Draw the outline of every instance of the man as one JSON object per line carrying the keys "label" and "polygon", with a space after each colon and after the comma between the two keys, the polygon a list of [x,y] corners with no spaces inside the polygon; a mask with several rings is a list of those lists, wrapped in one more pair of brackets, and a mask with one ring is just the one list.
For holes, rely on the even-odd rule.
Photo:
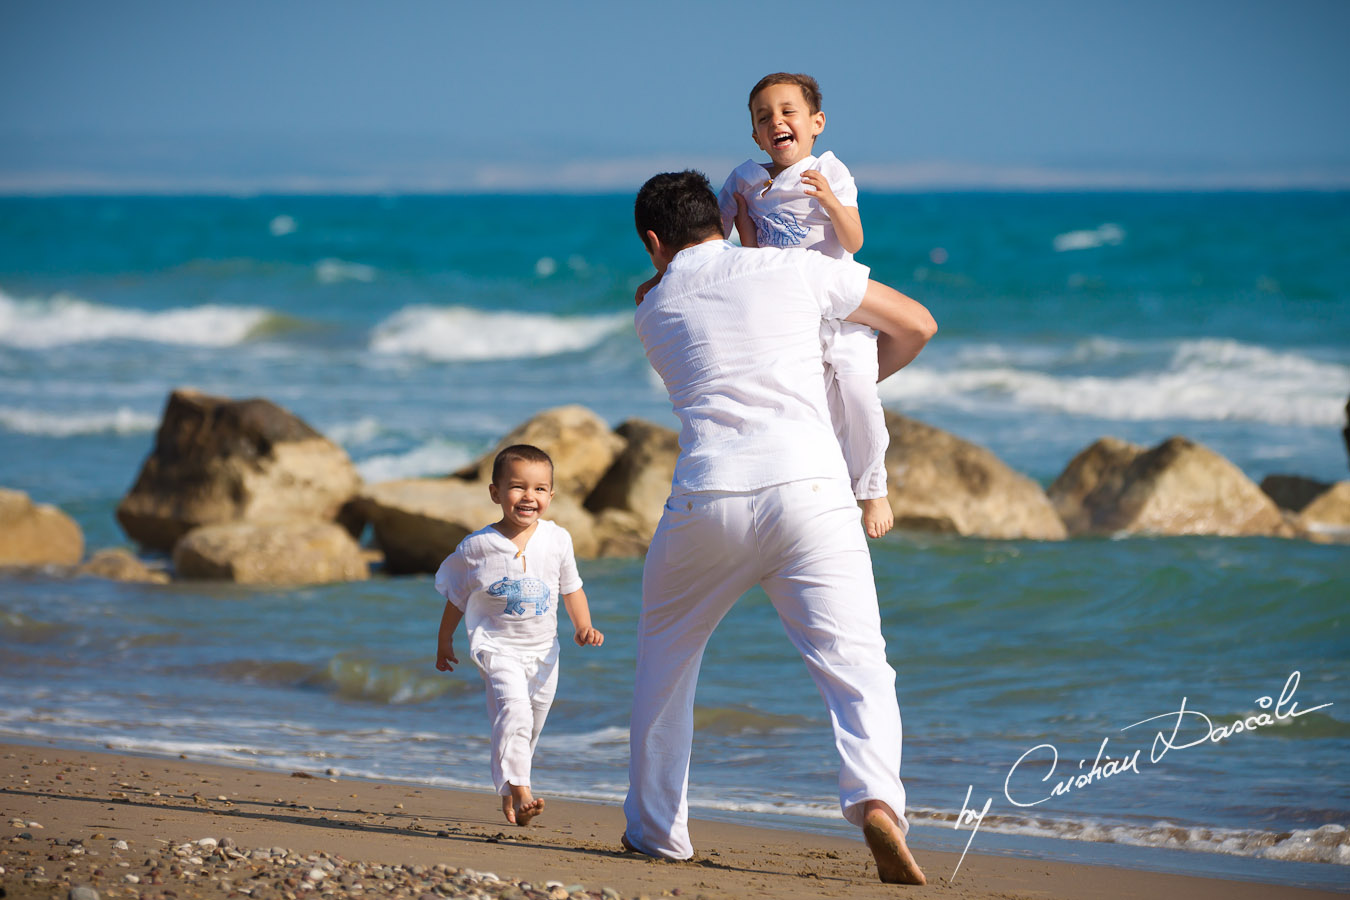
{"label": "man", "polygon": [[906,846],[905,793],[899,779],[901,725],[892,669],[887,661],[869,554],[844,463],[828,414],[819,337],[821,318],[845,319],[879,329],[879,373],[883,380],[913,359],[937,329],[922,305],[868,278],[867,267],[803,250],[740,249],[722,239],[720,210],[705,177],[696,172],[657,174],[642,187],[635,204],[635,224],[660,278],[642,300],[634,319],[649,360],[664,382],[682,428],[671,496],[646,557],[630,741],[630,788],[625,804],[625,847],[651,855],[684,860],[693,855],[687,828],[687,789],[698,666],[710,634],[738,597],[755,584],[763,586],[828,705],[841,758],[840,803],[845,818],[862,829],[884,882],[924,884],[925,877]]}

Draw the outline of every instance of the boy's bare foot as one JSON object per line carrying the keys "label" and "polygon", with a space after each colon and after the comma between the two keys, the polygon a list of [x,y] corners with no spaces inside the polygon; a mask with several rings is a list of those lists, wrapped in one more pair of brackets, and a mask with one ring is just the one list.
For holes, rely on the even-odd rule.
{"label": "boy's bare foot", "polygon": [[894,524],[894,516],[887,497],[861,500],[863,515],[863,522],[867,535],[872,538],[880,538],[890,531]]}
{"label": "boy's bare foot", "polygon": [[926,885],[926,878],[909,850],[903,832],[887,806],[875,801],[868,801],[863,826],[864,837],[876,861],[880,880],[884,883]]}

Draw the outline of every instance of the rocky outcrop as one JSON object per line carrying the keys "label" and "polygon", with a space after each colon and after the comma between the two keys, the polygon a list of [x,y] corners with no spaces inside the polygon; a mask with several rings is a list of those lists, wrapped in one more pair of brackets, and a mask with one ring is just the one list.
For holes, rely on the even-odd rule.
{"label": "rocky outcrop", "polygon": [[358,544],[344,528],[332,522],[289,521],[268,523],[234,522],[202,526],[193,530],[177,542],[173,554],[175,572],[179,578],[227,580],[243,584],[295,585],[362,580],[368,577],[368,570]]}
{"label": "rocky outcrop", "polygon": [[1260,489],[1274,501],[1280,509],[1296,513],[1300,512],[1317,497],[1333,486],[1328,483],[1300,476],[1288,475],[1269,475],[1260,482]]}
{"label": "rocky outcrop", "polygon": [[94,554],[86,561],[77,567],[74,574],[124,582],[137,583],[164,584],[170,581],[169,575],[165,572],[148,566],[134,555],[123,549],[103,549]]}
{"label": "rocky outcrop", "polygon": [[891,443],[886,455],[888,496],[898,528],[1002,539],[1060,540],[1066,537],[1065,527],[1038,483],[1010,468],[989,451],[939,429],[887,411],[886,418]]}
{"label": "rocky outcrop", "polygon": [[501,517],[501,508],[492,502],[486,484],[453,478],[439,479],[404,479],[367,486],[354,502],[361,515],[371,523],[375,542],[385,554],[385,570],[392,574],[434,572],[464,537]]}
{"label": "rocky outcrop", "polygon": [[26,493],[0,488],[0,566],[57,565],[71,565],[79,562],[83,555],[84,541],[80,527],[72,518],[54,506],[33,503]]}
{"label": "rocky outcrop", "polygon": [[1350,481],[1341,481],[1329,487],[1305,506],[1295,522],[1301,533],[1310,539],[1321,542],[1350,543]]}
{"label": "rocky outcrop", "polygon": [[[586,500],[586,508],[599,515],[611,510],[628,516],[609,516],[616,541],[634,546],[640,543],[644,549],[654,533],[670,490],[679,449],[677,431],[639,419],[629,419],[614,430],[627,442],[625,447]],[[617,553],[601,555],[633,555]]]}
{"label": "rocky outcrop", "polygon": [[203,525],[233,522],[332,521],[360,487],[360,478],[345,452],[296,416],[265,399],[232,400],[179,389],[169,397],[153,449],[133,486],[117,507],[117,517],[125,532],[143,546],[168,551],[186,532]]}
{"label": "rocky outcrop", "polygon": [[1130,533],[1174,535],[1286,535],[1291,533],[1275,503],[1233,464],[1211,450],[1184,437],[1173,437],[1151,449],[1109,438],[1098,441],[1078,454],[1050,487],[1049,494],[1073,535]]}
{"label": "rocky outcrop", "polygon": [[487,455],[455,475],[462,479],[488,484],[491,480],[491,470],[496,454],[508,446],[521,443],[532,444],[549,454],[554,463],[556,492],[582,503],[605,474],[624,447],[625,441],[591,410],[579,405],[569,405],[543,411],[511,431]]}

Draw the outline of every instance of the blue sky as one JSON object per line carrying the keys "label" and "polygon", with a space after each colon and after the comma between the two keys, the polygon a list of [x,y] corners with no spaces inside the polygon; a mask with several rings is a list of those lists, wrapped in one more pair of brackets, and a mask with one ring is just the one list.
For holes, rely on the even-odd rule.
{"label": "blue sky", "polygon": [[1350,186],[1350,4],[1344,0],[1063,2],[868,2],[752,4],[687,1],[681,4],[397,2],[116,2],[7,0],[0,19],[0,191],[123,190],[629,190],[655,169],[698,165],[715,177],[752,154],[745,94],[760,75],[776,70],[809,71],[822,82],[828,123],[818,147],[835,151],[873,189],[945,187],[1099,187]]}

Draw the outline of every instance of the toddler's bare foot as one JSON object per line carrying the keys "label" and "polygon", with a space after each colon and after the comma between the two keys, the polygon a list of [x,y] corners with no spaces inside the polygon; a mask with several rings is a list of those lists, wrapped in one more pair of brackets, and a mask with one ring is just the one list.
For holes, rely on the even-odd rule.
{"label": "toddler's bare foot", "polygon": [[909,850],[903,832],[884,804],[868,801],[863,826],[864,837],[876,861],[880,880],[884,883],[926,885],[926,878]]}
{"label": "toddler's bare foot", "polygon": [[890,531],[894,524],[894,517],[887,497],[861,500],[863,515],[863,522],[867,535],[872,538],[880,538]]}

